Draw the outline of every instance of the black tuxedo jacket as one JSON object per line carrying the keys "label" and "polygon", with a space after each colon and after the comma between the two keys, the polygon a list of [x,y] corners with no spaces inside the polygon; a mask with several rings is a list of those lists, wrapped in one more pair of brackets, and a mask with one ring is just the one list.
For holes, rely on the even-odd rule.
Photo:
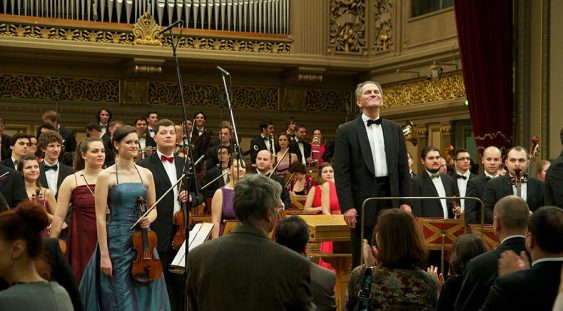
{"label": "black tuxedo jacket", "polygon": [[[335,145],[334,164],[336,189],[340,207],[343,213],[352,208],[356,209],[360,216],[362,212],[362,204],[365,199],[378,196],[374,164],[365,124],[361,116],[338,127],[336,134]],[[411,179],[407,159],[406,147],[401,126],[393,121],[383,119],[381,124],[384,137],[385,150],[389,181],[390,195],[407,197],[411,195]],[[377,212],[377,202],[373,200],[367,203],[365,224],[369,227],[374,225]],[[399,207],[399,201],[393,201],[393,207]],[[405,200],[400,203],[410,203]]]}
{"label": "black tuxedo jacket", "polygon": [[73,130],[67,129],[63,126],[59,126],[58,130],[59,134],[63,137],[63,141],[64,151],[72,153],[76,149],[77,145],[75,134]]}
{"label": "black tuxedo jacket", "polygon": [[563,151],[560,156],[552,162],[546,174],[545,181],[546,186],[545,199],[545,205],[553,205],[558,207],[563,208]]}
{"label": "black tuxedo jacket", "polygon": [[[486,188],[489,181],[484,173],[478,176],[469,180],[467,184],[466,197],[475,197],[483,200],[485,193]],[[481,207],[478,201],[472,200],[465,200],[465,204],[464,217],[466,224],[477,224],[481,222],[481,213],[480,211]],[[492,224],[493,214],[493,210],[485,209],[485,223]]]}
{"label": "black tuxedo jacket", "polygon": [[10,156],[2,161],[1,163],[5,166],[11,168],[9,169],[17,170],[17,168],[13,161],[12,161],[11,157],[11,153],[10,152]]}
{"label": "black tuxedo jacket", "polygon": [[[444,217],[443,208],[442,210],[441,200],[437,199],[435,200],[413,200],[412,207],[413,214],[418,217]],[[431,178],[425,170],[420,174],[413,178],[413,183],[412,188],[413,192],[413,196],[432,197],[437,197],[439,196],[435,186],[433,183]],[[444,187],[447,197],[455,195],[455,182],[448,176],[440,173],[440,177]],[[454,215],[451,204],[451,200],[447,200],[447,207],[448,213],[447,218],[453,218]]]}
{"label": "black tuxedo jacket", "polygon": [[[73,168],[64,164],[59,161],[58,164],[58,168],[57,189],[57,195],[54,197],[57,198],[58,196],[58,190],[63,181],[66,177],[70,175],[74,172]],[[40,179],[41,185],[47,188],[48,188],[48,185],[44,169],[43,170],[43,165],[40,165]]]}
{"label": "black tuxedo jacket", "polygon": [[560,280],[562,261],[547,261],[536,263],[532,268],[522,271],[516,272],[497,278],[492,287],[481,310],[485,311],[490,310],[520,310],[551,311],[557,294]]}
{"label": "black tuxedo jacket", "polygon": [[[158,252],[165,252],[170,248],[174,232],[174,203],[177,198],[174,195],[173,191],[170,191],[157,206],[157,218],[151,225],[151,229],[154,230],[158,237],[157,248]],[[157,153],[155,151],[150,157],[140,160],[137,164],[148,169],[152,172],[155,185],[156,199],[158,200],[172,185],[163,165]],[[176,167],[176,179],[180,178],[183,171],[184,159],[175,155],[174,163]]]}
{"label": "black tuxedo jacket", "polygon": [[303,142],[303,146],[304,154],[302,154],[299,148],[299,144],[296,139],[296,141],[292,142],[289,147],[291,152],[296,154],[299,162],[303,163],[303,161],[310,157],[312,157],[312,148],[310,144],[304,141]]}
{"label": "black tuxedo jacket", "polygon": [[6,166],[0,164],[0,176],[6,173],[9,173],[0,179],[0,191],[4,197],[6,202],[10,208],[14,207],[20,202],[28,198],[25,188],[23,177],[21,173]]}
{"label": "black tuxedo jacket", "polygon": [[1,155],[1,159],[3,160],[9,158],[10,158],[11,154],[10,144],[11,138],[12,137],[6,134],[2,134],[1,137],[1,151],[0,149]]}
{"label": "black tuxedo jacket", "polygon": [[[497,201],[506,196],[514,194],[509,174],[504,175],[506,176],[501,176],[490,181],[487,185],[484,198],[485,208],[487,210],[493,211],[495,205]],[[530,211],[535,212],[539,207],[544,206],[545,184],[537,179],[529,177],[527,184],[527,197],[526,201],[529,207]]]}
{"label": "black tuxedo jacket", "polygon": [[[207,198],[212,198],[216,190],[225,185],[224,180],[224,178],[218,178],[217,180],[202,190],[203,195]],[[209,183],[215,179],[222,174],[222,170],[217,166],[215,166],[210,169],[206,171],[205,175],[204,180],[201,186],[207,185]]]}
{"label": "black tuxedo jacket", "polygon": [[[267,146],[264,139],[261,135],[258,136],[251,139],[250,148],[250,153],[252,165],[256,163],[256,157],[258,152],[262,150],[268,150]],[[270,143],[274,142],[274,152],[275,150],[275,142],[271,141]]]}
{"label": "black tuxedo jacket", "polygon": [[463,282],[454,306],[456,311],[476,311],[482,306],[492,285],[497,277],[498,263],[500,256],[504,251],[511,250],[518,254],[522,251],[526,251],[524,237],[514,237],[507,240],[495,249],[491,251],[482,254],[470,260],[465,269],[463,276]]}

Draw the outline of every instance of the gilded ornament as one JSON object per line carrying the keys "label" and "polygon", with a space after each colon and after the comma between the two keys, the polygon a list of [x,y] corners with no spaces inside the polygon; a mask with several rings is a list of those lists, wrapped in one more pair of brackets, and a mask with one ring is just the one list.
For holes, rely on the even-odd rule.
{"label": "gilded ornament", "polygon": [[152,16],[146,11],[137,21],[134,25],[133,32],[135,38],[133,43],[136,45],[162,45],[162,41],[158,35],[160,28]]}

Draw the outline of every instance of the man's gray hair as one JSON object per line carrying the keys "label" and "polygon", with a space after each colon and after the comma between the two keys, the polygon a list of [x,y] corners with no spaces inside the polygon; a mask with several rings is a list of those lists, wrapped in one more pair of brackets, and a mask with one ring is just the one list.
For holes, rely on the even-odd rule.
{"label": "man's gray hair", "polygon": [[373,84],[377,86],[379,89],[381,94],[383,95],[383,90],[381,86],[378,82],[370,81],[364,81],[366,82],[359,83],[356,87],[355,92],[356,100],[358,100],[361,98],[362,94],[362,89],[365,85],[369,84]]}
{"label": "man's gray hair", "polygon": [[242,223],[251,225],[255,225],[259,221],[267,218],[267,212],[269,208],[273,208],[280,205],[281,184],[267,177],[260,174],[248,174],[236,184],[234,191],[234,210],[238,220]]}

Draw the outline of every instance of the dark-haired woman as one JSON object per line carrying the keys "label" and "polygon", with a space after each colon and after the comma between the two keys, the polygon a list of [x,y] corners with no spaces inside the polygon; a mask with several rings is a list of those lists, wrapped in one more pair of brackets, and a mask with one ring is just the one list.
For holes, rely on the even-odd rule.
{"label": "dark-haired woman", "polygon": [[[132,278],[131,273],[132,264],[136,256],[132,241],[133,232],[129,229],[141,215],[137,202],[139,197],[143,197],[148,208],[155,203],[155,189],[152,173],[147,169],[136,165],[134,161],[139,152],[138,136],[135,129],[130,126],[123,126],[115,131],[112,142],[118,153],[117,163],[100,172],[96,181],[95,196],[95,207],[98,243],[98,247],[92,256],[82,277],[79,289],[86,310],[170,310],[170,305],[163,274],[156,280],[146,283],[142,283]],[[141,228],[148,228],[157,216],[157,210],[153,209],[147,216],[142,218],[139,224]],[[107,221],[107,212],[108,206],[110,212],[109,221]],[[156,248],[152,255],[158,258]]]}
{"label": "dark-haired woman", "polygon": [[426,261],[427,253],[423,245],[414,217],[398,209],[389,209],[383,211],[378,217],[378,222],[374,232],[373,239],[375,246],[370,246],[366,240],[362,240],[362,255],[366,264],[357,267],[351,272],[348,288],[349,295],[346,304],[347,310],[353,310],[358,301],[358,294],[361,288],[361,282],[366,267],[372,267],[371,281],[369,289],[370,294],[369,301],[369,310],[434,310],[437,299],[437,284],[429,273],[419,268]]}
{"label": "dark-haired woman", "polygon": [[76,280],[79,284],[86,266],[92,255],[96,246],[97,240],[95,205],[95,200],[94,193],[96,185],[96,180],[102,169],[105,158],[105,150],[104,145],[101,139],[96,137],[88,137],[80,143],[76,151],[74,163],[74,169],[75,173],[66,177],[59,187],[57,207],[51,231],[51,237],[58,237],[62,228],[70,203],[73,207],[68,242],[68,248],[66,254]]}
{"label": "dark-haired woman", "polygon": [[41,234],[49,224],[48,217],[39,205],[29,200],[14,209],[0,213],[0,274],[11,286],[7,289],[0,292],[0,310],[73,310],[72,302],[66,290],[56,282],[50,282],[40,276],[36,268],[35,263],[42,253],[43,241]]}
{"label": "dark-haired woman", "polygon": [[29,153],[22,156],[18,162],[17,168],[22,174],[24,178],[25,188],[28,198],[34,200],[43,207],[51,223],[56,206],[56,201],[54,195],[49,189],[42,186],[39,180],[40,170],[40,164],[34,154]]}

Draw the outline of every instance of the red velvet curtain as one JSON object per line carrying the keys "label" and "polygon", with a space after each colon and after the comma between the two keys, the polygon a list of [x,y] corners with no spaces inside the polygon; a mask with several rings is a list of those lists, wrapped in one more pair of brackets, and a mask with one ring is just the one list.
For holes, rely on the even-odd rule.
{"label": "red velvet curtain", "polygon": [[454,6],[466,94],[468,101],[473,133],[480,153],[487,147],[493,145],[502,149],[512,147],[513,98],[512,39],[513,0],[454,0]]}

